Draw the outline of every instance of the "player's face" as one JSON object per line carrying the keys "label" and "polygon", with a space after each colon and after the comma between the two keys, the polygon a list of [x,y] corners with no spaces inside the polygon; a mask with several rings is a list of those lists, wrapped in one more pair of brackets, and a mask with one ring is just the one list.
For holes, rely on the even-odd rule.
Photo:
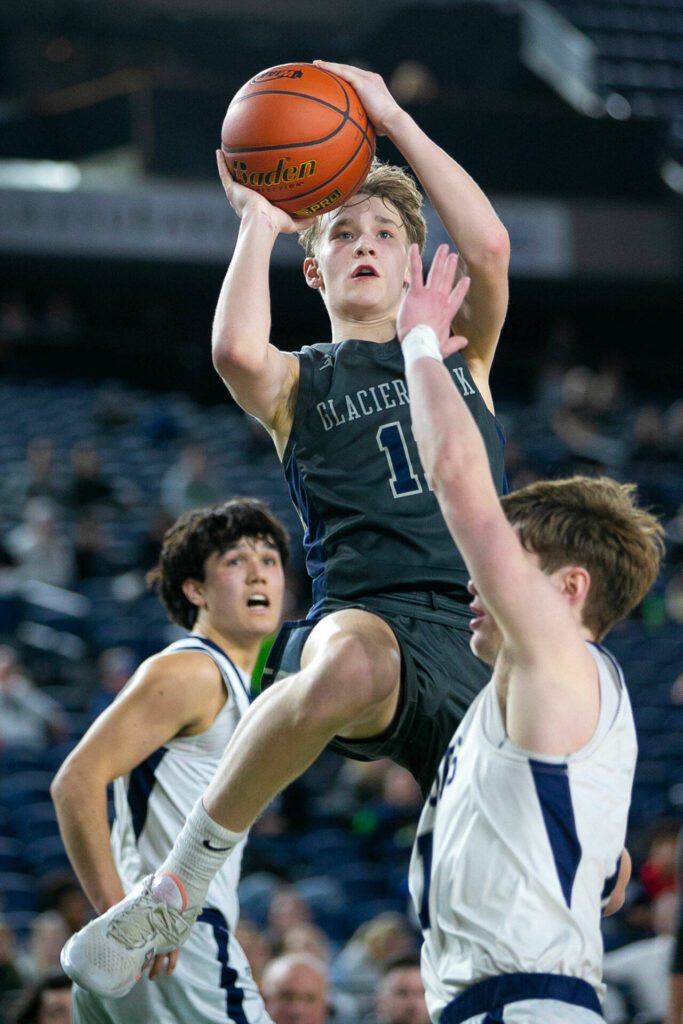
{"label": "player's face", "polygon": [[395,1024],[429,1024],[429,1017],[425,1000],[424,988],[419,967],[407,967],[393,970],[378,998],[379,1017]]}
{"label": "player's face", "polygon": [[470,646],[474,654],[487,664],[492,666],[495,662],[502,643],[502,635],[495,621],[483,604],[474,583],[471,579],[468,584],[468,589],[472,596],[470,607],[474,617],[470,620],[469,627],[471,631]]}
{"label": "player's face", "polygon": [[[483,602],[474,582],[471,579],[468,583],[468,589],[472,596],[470,607],[474,615],[469,624],[472,635],[470,641],[470,646],[473,652],[483,661],[487,664],[493,666],[502,646],[503,636],[493,616]],[[562,590],[566,567],[545,574],[557,589]],[[543,571],[539,555],[524,548],[524,554],[527,561],[538,569]]]}
{"label": "player's face", "polygon": [[204,604],[200,611],[202,620],[229,637],[236,639],[262,637],[274,632],[279,627],[284,591],[284,574],[278,549],[266,540],[244,537],[221,553],[215,552],[206,559],[205,575],[201,590]]}
{"label": "player's face", "polygon": [[288,970],[269,984],[264,992],[266,1007],[272,1018],[282,1024],[323,1024],[328,1018],[325,982],[320,975],[305,964],[292,965]]}
{"label": "player's face", "polygon": [[395,312],[400,301],[407,275],[408,238],[398,210],[389,202],[377,197],[369,197],[359,194],[346,205],[328,215],[321,239],[317,263],[321,281],[320,286],[328,309],[344,317],[364,320]]}

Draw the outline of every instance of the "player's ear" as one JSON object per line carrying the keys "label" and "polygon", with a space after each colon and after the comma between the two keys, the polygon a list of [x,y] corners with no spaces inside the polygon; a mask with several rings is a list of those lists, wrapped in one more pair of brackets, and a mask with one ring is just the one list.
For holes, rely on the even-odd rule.
{"label": "player's ear", "polygon": [[184,595],[189,602],[197,607],[202,607],[204,603],[203,585],[198,581],[188,577],[182,584],[182,590]]}
{"label": "player's ear", "polygon": [[562,590],[568,597],[571,604],[583,604],[587,599],[591,583],[590,574],[586,568],[578,566],[571,566],[564,570],[562,581]]}
{"label": "player's ear", "polygon": [[304,261],[303,267],[305,279],[309,287],[318,290],[323,288],[323,280],[318,265],[317,260],[313,257],[307,257]]}

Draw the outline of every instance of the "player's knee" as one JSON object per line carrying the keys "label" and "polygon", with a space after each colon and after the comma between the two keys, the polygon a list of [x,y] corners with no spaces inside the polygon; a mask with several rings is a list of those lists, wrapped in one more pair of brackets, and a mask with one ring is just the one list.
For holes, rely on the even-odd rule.
{"label": "player's knee", "polygon": [[303,713],[308,721],[328,725],[338,731],[346,724],[354,721],[372,707],[390,698],[400,681],[400,654],[389,645],[351,634],[343,634],[332,638],[323,651],[301,674]]}

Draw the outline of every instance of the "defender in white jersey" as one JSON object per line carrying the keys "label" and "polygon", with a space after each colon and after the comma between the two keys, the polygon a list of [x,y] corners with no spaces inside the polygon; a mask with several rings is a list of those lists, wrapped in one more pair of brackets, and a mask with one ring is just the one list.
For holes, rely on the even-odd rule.
{"label": "defender in white jersey", "polygon": [[482,442],[463,399],[453,390],[441,357],[467,344],[448,329],[468,280],[452,288],[458,258],[441,246],[424,287],[418,249],[411,249],[411,286],[398,317],[411,402],[412,424],[424,469],[472,577],[472,650],[493,667],[492,679],[471,705],[444,757],[420,821],[411,866],[411,889],[424,933],[422,968],[431,1019],[442,1024],[544,1024],[601,1021],[601,909],[611,912],[619,907],[631,866],[623,848],[637,748],[630,705],[619,666],[596,642],[642,598],[656,577],[663,548],[661,525],[633,502],[633,487],[606,478],[541,481],[498,500]]}
{"label": "defender in white jersey", "polygon": [[[280,621],[288,543],[283,525],[257,500],[240,499],[184,514],[165,535],[158,566],[151,574],[171,619],[191,632],[142,664],[114,704],[101,715],[62,766],[51,788],[65,845],[84,890],[99,914],[116,904],[124,895],[150,886],[145,880],[169,851],[189,812],[211,780],[232,734],[249,705],[250,675],[264,637],[276,630]],[[73,1020],[77,1024],[163,1024],[191,1021],[195,1024],[266,1024],[270,1021],[242,951],[234,937],[239,912],[237,896],[241,849],[213,879],[196,925],[182,951],[150,959],[148,977],[121,999],[89,982],[85,989],[77,955],[68,943],[62,957],[64,970],[74,979]],[[113,781],[115,817],[110,838],[106,810],[106,786]],[[139,935],[129,935],[129,942],[139,942]]]}

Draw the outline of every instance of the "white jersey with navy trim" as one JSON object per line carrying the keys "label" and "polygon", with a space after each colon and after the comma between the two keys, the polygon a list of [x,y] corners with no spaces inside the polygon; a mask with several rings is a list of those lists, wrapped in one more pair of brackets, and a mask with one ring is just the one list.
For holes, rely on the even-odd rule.
{"label": "white jersey with navy trim", "polygon": [[475,699],[449,745],[420,818],[410,869],[410,888],[423,930],[422,970],[430,1016],[436,1022],[446,1006],[476,983],[504,975],[562,975],[587,983],[602,999],[600,907],[614,884],[624,843],[637,750],[633,715],[620,668],[604,648],[588,644],[598,668],[601,691],[601,712],[595,735],[582,749],[565,757],[538,756],[513,745],[507,736],[495,686],[490,682]]}
{"label": "white jersey with navy trim", "polygon": [[[74,1024],[168,1024],[191,1021],[195,1024],[268,1024],[269,1020],[243,953],[233,936],[239,913],[237,891],[244,842],[236,848],[211,883],[202,912],[187,942],[183,945],[174,975],[149,982],[146,977],[123,999],[102,999],[74,986]],[[196,650],[210,657],[218,666],[227,691],[227,700],[210,727],[200,734],[171,739],[126,776],[113,782],[115,817],[111,838],[113,857],[127,893],[140,879],[153,872],[166,857],[193,806],[212,780],[229,740],[249,704],[249,679],[214,642],[191,634],[167,647],[162,654]]]}

